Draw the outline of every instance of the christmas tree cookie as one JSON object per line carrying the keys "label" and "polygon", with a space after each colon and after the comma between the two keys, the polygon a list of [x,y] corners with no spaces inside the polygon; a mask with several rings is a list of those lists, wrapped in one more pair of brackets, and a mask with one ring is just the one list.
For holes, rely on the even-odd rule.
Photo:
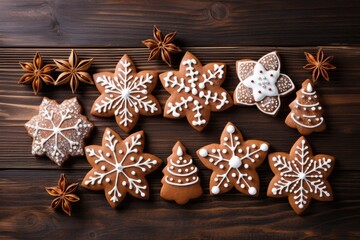
{"label": "christmas tree cookie", "polygon": [[333,200],[333,194],[330,184],[327,180],[327,178],[333,170],[335,160],[333,156],[321,154],[314,156],[312,152],[311,147],[304,137],[302,135],[295,143],[291,149],[289,154],[282,152],[278,152],[269,154],[269,163],[271,168],[275,175],[268,186],[267,196],[277,198],[288,197],[290,204],[296,213],[300,214],[307,208],[310,203],[311,198],[321,201],[329,201]]}
{"label": "christmas tree cookie", "polygon": [[101,146],[95,145],[85,147],[87,160],[92,167],[83,180],[82,187],[92,190],[104,190],[106,198],[111,207],[115,207],[120,204],[128,193],[137,198],[144,199],[148,199],[149,195],[149,187],[147,182],[145,176],[158,168],[162,162],[158,157],[147,153],[143,153],[144,143],[144,132],[140,131],[133,134],[123,140],[118,134],[109,128],[107,128],[104,133]]}
{"label": "christmas tree cookie", "polygon": [[190,155],[186,154],[186,149],[182,143],[178,141],[174,146],[172,150],[172,154],[168,157],[168,161],[167,165],[163,170],[164,176],[162,179],[162,183],[163,185],[161,189],[160,196],[167,200],[172,200],[181,205],[185,204],[191,199],[197,198],[201,196],[203,192],[200,184],[200,180],[197,174],[198,173],[198,169],[194,164],[192,159]]}
{"label": "christmas tree cookie", "polygon": [[286,119],[285,122],[289,127],[293,128],[297,128],[301,135],[308,135],[314,132],[320,132],[325,130],[326,126],[323,116],[323,109],[320,104],[318,95],[314,88],[313,82],[309,79],[303,82],[302,87],[297,93],[297,97],[289,106],[291,110]]}
{"label": "christmas tree cookie", "polygon": [[221,86],[225,78],[226,72],[226,65],[223,63],[211,63],[204,66],[201,63],[194,55],[187,51],[181,62],[179,71],[168,71],[159,75],[163,87],[172,95],[167,99],[164,110],[164,117],[174,119],[182,118],[186,116],[189,123],[192,127],[198,131],[201,131],[205,128],[209,121],[211,111],[220,112],[234,105],[230,95]]}
{"label": "christmas tree cookie", "polygon": [[295,88],[291,79],[286,75],[280,72],[280,61],[277,52],[271,52],[260,58],[257,62],[252,60],[244,59],[236,62],[236,70],[240,82],[235,91],[234,92],[234,104],[239,105],[248,105],[246,106],[256,105],[260,111],[266,114],[275,116],[279,110],[281,102],[280,97],[289,94]]}
{"label": "christmas tree cookie", "polygon": [[257,196],[259,193],[259,179],[256,168],[262,164],[267,154],[269,147],[269,143],[257,140],[244,140],[240,131],[230,122],[229,122],[224,129],[221,135],[220,144],[213,143],[202,148],[197,151],[198,157],[205,166],[213,171],[210,182],[210,195],[217,195],[230,191],[234,186],[239,191],[247,195]]}

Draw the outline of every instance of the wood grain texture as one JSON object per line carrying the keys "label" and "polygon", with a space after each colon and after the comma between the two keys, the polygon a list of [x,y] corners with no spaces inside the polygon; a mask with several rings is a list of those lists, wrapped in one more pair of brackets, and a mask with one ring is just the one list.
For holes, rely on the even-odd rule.
{"label": "wood grain texture", "polygon": [[[360,32],[360,2],[348,0],[260,1],[148,1],[40,0],[24,1],[0,0],[0,239],[219,239],[360,239],[360,163],[358,156],[360,125]],[[286,126],[283,121],[290,110],[287,105],[295,98],[295,92],[282,99],[281,110],[276,118],[264,115],[255,107],[234,106],[226,111],[212,114],[210,122],[204,131],[198,134],[184,119],[174,120],[157,117],[141,117],[132,132],[145,130],[145,151],[157,155],[166,162],[174,143],[179,140],[185,144],[198,167],[204,195],[184,206],[162,200],[159,195],[162,175],[161,170],[164,165],[147,177],[150,185],[150,198],[147,202],[127,196],[118,209],[112,209],[108,204],[103,193],[79,189],[80,202],[75,204],[72,218],[48,208],[52,199],[43,188],[55,185],[61,173],[65,173],[70,181],[81,181],[90,168],[85,157],[72,158],[61,168],[45,157],[31,156],[31,140],[24,128],[24,123],[38,113],[38,106],[45,96],[61,101],[76,96],[83,106],[83,112],[96,126],[87,144],[100,144],[104,128],[111,127],[123,137],[127,136],[116,124],[114,118],[98,118],[89,114],[92,105],[99,94],[94,86],[80,85],[77,94],[72,94],[69,86],[45,86],[40,96],[34,96],[31,87],[16,84],[23,73],[18,61],[31,61],[36,51],[41,53],[46,64],[54,58],[68,58],[71,48],[75,48],[80,58],[95,58],[90,72],[112,71],[123,54],[128,53],[139,70],[151,69],[163,72],[171,69],[160,61],[147,62],[149,51],[141,44],[141,40],[152,37],[152,25],[158,25],[164,32],[177,31],[176,43],[185,51],[175,56],[172,69],[178,68],[183,53],[188,49],[204,64],[216,61],[226,62],[228,71],[223,87],[232,94],[239,81],[236,75],[235,61],[244,58],[257,59],[269,51],[277,50],[280,54],[283,72],[291,76],[297,88],[312,74],[301,68],[306,63],[303,51],[315,53],[319,46],[324,46],[325,55],[335,55],[333,63],[338,68],[330,73],[331,82],[320,81],[316,86],[320,96],[328,129],[321,133],[314,133],[307,137],[315,153],[324,153],[336,156],[335,170],[329,177],[335,196],[334,202],[320,202],[313,200],[303,216],[296,216],[286,198],[274,199],[266,197],[267,186],[273,175],[266,160],[258,169],[260,177],[260,198],[248,197],[234,190],[217,197],[210,197],[208,185],[211,172],[202,165],[195,153],[198,148],[213,142],[217,142],[226,123],[230,120],[241,130],[245,138],[263,140],[272,144],[269,152],[288,151],[300,135],[297,131]],[[163,107],[169,95],[159,83],[153,92]]]}
{"label": "wood grain texture", "polygon": [[[69,173],[69,177],[75,181],[81,181],[90,167],[84,157],[69,160],[63,167],[59,168],[45,157],[35,157],[31,155],[31,140],[23,127],[24,123],[37,113],[43,95],[60,101],[77,95],[84,108],[84,112],[96,127],[87,144],[100,144],[105,127],[111,127],[124,137],[128,136],[115,124],[114,118],[98,118],[88,114],[93,102],[99,94],[94,86],[81,85],[77,94],[73,95],[68,86],[46,87],[39,96],[34,96],[30,86],[16,84],[22,73],[18,61],[31,60],[35,51],[40,51],[45,61],[49,62],[53,58],[66,58],[70,50],[66,48],[2,48],[0,55],[0,119],[0,171],[1,207],[0,230],[6,238],[25,236],[30,232],[34,238],[57,236],[61,238],[77,237],[82,238],[107,238],[131,234],[131,238],[148,238],[241,238],[245,239],[260,238],[282,239],[287,238],[311,238],[321,235],[328,238],[344,236],[349,239],[359,237],[358,224],[360,220],[359,203],[360,181],[359,177],[360,163],[354,157],[354,151],[358,146],[360,111],[359,79],[360,73],[356,61],[360,55],[360,47],[323,47],[326,54],[335,56],[334,63],[339,70],[331,72],[331,81],[317,84],[328,126],[327,131],[307,137],[316,153],[333,154],[337,160],[334,172],[330,178],[335,194],[335,201],[330,203],[313,201],[305,215],[300,217],[294,214],[286,199],[271,199],[266,197],[266,188],[273,175],[266,161],[259,169],[261,181],[261,191],[259,199],[247,197],[235,191],[216,197],[208,197],[208,183],[211,172],[202,165],[195,155],[196,149],[213,142],[218,142],[221,132],[227,121],[231,121],[239,127],[246,139],[264,140],[271,143],[271,151],[288,151],[299,136],[298,131],[286,127],[284,120],[289,111],[288,105],[295,96],[295,92],[283,100],[280,114],[275,118],[260,113],[256,108],[235,106],[221,113],[213,113],[208,127],[200,134],[189,126],[186,120],[171,120],[160,117],[141,117],[133,132],[142,129],[146,132],[146,151],[154,154],[165,160],[170,153],[174,143],[179,140],[185,144],[200,170],[200,176],[205,195],[182,208],[159,198],[161,174],[160,169],[148,177],[151,187],[150,201],[141,201],[128,196],[117,210],[110,209],[102,192],[92,192],[80,189],[81,202],[76,205],[73,219],[48,209],[51,199],[44,191],[44,186],[53,186],[61,172]],[[277,48],[263,47],[199,47],[187,49],[196,55],[205,64],[214,61],[226,62],[228,68],[226,80],[223,85],[231,94],[238,83],[235,68],[235,61],[242,58],[256,59],[273,49],[279,51],[282,61],[282,71],[292,77],[298,89],[310,73],[302,69],[305,62],[303,51],[317,52],[315,47],[281,47]],[[128,53],[137,66],[138,70],[155,69],[161,72],[171,69],[159,62],[146,62],[148,51],[144,49],[102,48],[83,48],[76,51],[81,58],[95,57],[90,72],[111,71],[124,53]],[[153,93],[163,106],[169,94],[159,84]],[[175,60],[175,69],[182,55],[178,55]],[[12,190],[14,194],[9,194],[7,188]]]}
{"label": "wood grain texture", "polygon": [[199,1],[186,0],[180,1],[137,0],[133,1],[122,1],[106,0],[102,1],[86,0],[40,0],[24,1],[2,0],[0,11],[0,44],[4,46],[66,46],[73,47],[96,46],[129,47],[141,47],[141,41],[153,35],[151,29],[154,24],[158,25],[164,32],[176,30],[178,34],[177,40],[180,46],[216,46],[263,45],[301,45],[358,44],[360,39],[359,30],[360,26],[359,15],[360,2],[351,0],[333,1],[324,0],[282,1],[263,0],[259,1],[209,1],[205,0]]}

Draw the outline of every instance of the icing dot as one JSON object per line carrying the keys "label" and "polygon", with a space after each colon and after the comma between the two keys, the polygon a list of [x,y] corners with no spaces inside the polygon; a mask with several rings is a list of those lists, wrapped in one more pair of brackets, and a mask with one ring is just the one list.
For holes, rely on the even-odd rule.
{"label": "icing dot", "polygon": [[304,207],[303,204],[300,204],[299,207],[300,208],[302,209]]}
{"label": "icing dot", "polygon": [[227,153],[227,151],[228,150],[224,149],[223,148],[222,153],[226,154],[224,153]]}
{"label": "icing dot", "polygon": [[173,170],[174,168],[174,166],[170,166],[170,169]]}
{"label": "icing dot", "polygon": [[228,137],[224,137],[224,141],[228,141],[229,140]]}
{"label": "icing dot", "polygon": [[180,178],[178,181],[178,183],[181,183],[182,182]]}
{"label": "icing dot", "polygon": [[255,143],[254,145],[253,143],[251,147],[255,149],[256,147]]}
{"label": "icing dot", "polygon": [[228,133],[234,133],[235,131],[235,129],[233,125],[229,125],[229,127],[228,125],[226,129]]}
{"label": "icing dot", "polygon": [[123,186],[126,186],[127,184],[126,180],[125,182],[124,180],[122,183]]}
{"label": "icing dot", "polygon": [[212,153],[216,153],[216,149],[212,149]]}
{"label": "icing dot", "polygon": [[236,141],[240,139],[239,138],[238,136],[234,136],[236,137],[234,138]]}
{"label": "icing dot", "polygon": [[135,171],[131,171],[131,174],[134,175],[137,173]]}
{"label": "icing dot", "polygon": [[222,163],[219,167],[221,168],[219,169],[223,169],[224,167],[224,165]]}
{"label": "icing dot", "polygon": [[108,184],[110,182],[110,178],[106,178],[105,180]]}
{"label": "icing dot", "polygon": [[130,160],[133,161],[136,159],[132,156],[131,158],[130,156]]}
{"label": "icing dot", "polygon": [[196,180],[196,177],[194,176],[191,178],[194,180]]}
{"label": "icing dot", "polygon": [[259,154],[255,154],[255,158],[259,158]]}
{"label": "icing dot", "polygon": [[245,185],[243,184],[240,185],[241,188],[245,188]]}
{"label": "icing dot", "polygon": [[190,171],[187,169],[185,169],[186,174],[188,172]]}
{"label": "icing dot", "polygon": [[246,178],[250,181],[253,179],[251,178],[253,177],[249,176]]}
{"label": "icing dot", "polygon": [[231,176],[235,178],[237,176],[236,173],[232,173],[232,175]]}
{"label": "icing dot", "polygon": [[194,167],[193,166],[189,169],[194,170]]}
{"label": "icing dot", "polygon": [[123,154],[123,150],[119,150],[119,154]]}
{"label": "icing dot", "polygon": [[209,161],[211,163],[215,160],[212,158],[210,158]]}
{"label": "icing dot", "polygon": [[189,178],[186,178],[186,182],[189,182],[190,181]]}
{"label": "icing dot", "polygon": [[248,193],[251,195],[255,195],[257,192],[256,188],[255,187],[251,187],[248,189]]}
{"label": "icing dot", "polygon": [[106,169],[106,167],[105,166],[101,166],[101,170],[105,171]]}
{"label": "icing dot", "polygon": [[206,149],[202,149],[199,151],[199,155],[202,157],[206,157],[208,154],[207,150]]}
{"label": "icing dot", "polygon": [[145,197],[145,193],[141,192],[141,197]]}
{"label": "icing dot", "polygon": [[246,169],[250,167],[249,166],[248,164],[244,164],[244,168]]}
{"label": "icing dot", "polygon": [[181,173],[183,171],[180,169],[178,169],[178,172]]}
{"label": "icing dot", "polygon": [[228,183],[225,183],[224,186],[226,188],[228,188],[229,184],[228,186]]}
{"label": "icing dot", "polygon": [[158,161],[154,160],[152,162],[154,165],[158,163],[156,162]]}
{"label": "icing dot", "polygon": [[179,164],[180,164],[180,160],[177,160],[176,163]]}
{"label": "icing dot", "polygon": [[217,186],[214,186],[214,188],[213,186],[211,190],[212,194],[218,195],[216,194],[219,194],[220,190],[221,189]]}
{"label": "icing dot", "polygon": [[171,178],[168,180],[172,181],[175,179]]}
{"label": "icing dot", "polygon": [[179,157],[179,160],[182,160],[183,158],[184,157]]}
{"label": "icing dot", "polygon": [[266,144],[261,144],[260,149],[262,151],[268,151],[268,145]]}
{"label": "icing dot", "polygon": [[274,196],[275,195],[277,194],[277,192],[276,188],[272,188],[272,190],[271,190]]}
{"label": "icing dot", "polygon": [[239,148],[238,151],[238,153],[242,153],[243,151],[243,150]]}
{"label": "icing dot", "polygon": [[214,178],[214,181],[217,182],[218,182],[218,178]]}

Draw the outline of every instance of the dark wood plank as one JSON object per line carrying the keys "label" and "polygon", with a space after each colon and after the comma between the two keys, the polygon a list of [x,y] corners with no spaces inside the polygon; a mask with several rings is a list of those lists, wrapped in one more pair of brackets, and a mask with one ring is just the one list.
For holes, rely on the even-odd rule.
{"label": "dark wood plank", "polygon": [[291,45],[296,46],[301,45],[356,44],[360,43],[360,35],[358,30],[360,26],[360,2],[351,0],[333,1],[324,0],[282,1],[271,1],[267,0],[255,1],[193,1],[189,0],[177,1],[157,1],[153,0],[119,1],[108,0],[100,1],[81,0],[77,1],[68,0],[64,1],[51,0],[47,1],[41,0],[24,1],[2,0],[0,4],[0,45],[5,46],[59,46],[84,47],[88,46],[141,47],[141,40],[152,36],[152,27],[155,23],[166,32],[175,30],[179,33],[177,40],[181,46],[218,46],[220,42],[222,46],[257,45]]}
{"label": "dark wood plank", "polygon": [[[0,184],[0,231],[5,239],[18,238],[31,238],[84,239],[93,238],[109,239],[114,238],[139,239],[170,239],[211,239],[216,238],[239,239],[319,239],[319,235],[324,239],[355,239],[360,237],[360,233],[358,228],[360,220],[360,176],[357,171],[335,171],[330,178],[335,194],[335,200],[331,202],[318,202],[313,199],[311,204],[303,216],[297,216],[291,208],[286,198],[282,199],[276,199],[266,198],[266,186],[269,182],[271,177],[267,169],[262,166],[259,171],[261,178],[261,190],[259,198],[252,198],[233,191],[218,197],[209,197],[208,181],[211,171],[202,171],[200,175],[205,194],[200,198],[185,206],[178,206],[174,203],[162,200],[159,195],[161,185],[160,180],[162,176],[161,171],[157,171],[149,176],[151,188],[150,201],[144,201],[128,196],[118,209],[113,209],[107,204],[103,192],[96,192],[80,189],[78,193],[82,201],[75,205],[72,218],[53,211],[48,207],[52,199],[44,190],[44,186],[56,184],[60,171],[26,170],[2,170]],[[65,172],[71,181],[81,181],[87,171],[81,170],[69,170]]]}
{"label": "dark wood plank", "polygon": [[[68,86],[56,87],[48,87],[38,96],[34,96],[30,86],[19,85],[15,84],[23,73],[17,61],[24,60],[31,60],[36,50],[41,52],[45,60],[49,62],[50,58],[67,58],[70,49],[25,49],[3,48],[0,52],[0,70],[1,74],[0,85],[0,169],[29,168],[59,169],[50,160],[44,157],[35,157],[31,155],[31,141],[22,125],[37,113],[37,108],[44,95],[61,101],[74,96]],[[175,141],[180,139],[188,148],[190,153],[194,155],[197,149],[209,143],[218,141],[221,132],[227,121],[232,121],[241,129],[246,138],[266,140],[271,143],[271,151],[289,151],[293,143],[299,136],[297,131],[289,128],[284,124],[284,120],[289,111],[287,104],[295,98],[295,92],[284,100],[279,116],[275,118],[264,115],[255,108],[251,108],[235,106],[224,112],[213,113],[208,127],[202,132],[198,133],[189,126],[186,119],[178,120],[171,120],[160,117],[141,117],[138,124],[132,132],[143,129],[147,135],[146,150],[164,159],[168,156]],[[325,47],[325,53],[335,55],[334,63],[339,69],[331,73],[331,82],[320,82],[317,86],[326,113],[325,117],[328,124],[328,130],[308,137],[316,153],[327,153],[337,157],[337,170],[360,170],[360,162],[354,158],[354,149],[358,148],[360,106],[360,72],[357,61],[360,55],[360,47]],[[228,67],[227,78],[223,86],[232,93],[239,81],[235,72],[235,61],[242,58],[252,58],[256,59],[273,48],[247,47],[215,48],[189,48],[204,64],[213,61],[224,61]],[[78,49],[79,56],[84,58],[95,57],[92,72],[108,70],[112,71],[122,54],[127,53],[132,57],[139,70],[150,69],[156,69],[160,72],[170,69],[163,65],[157,66],[157,62],[147,62],[147,50],[141,49],[97,49]],[[82,85],[76,94],[84,108],[84,112],[96,127],[87,144],[100,144],[103,132],[106,127],[111,127],[125,137],[113,118],[100,118],[89,115],[90,108],[99,94],[95,87]],[[301,82],[311,75],[301,68],[306,63],[303,54],[304,50],[315,52],[314,48],[298,48],[275,48],[280,52],[282,59],[282,71],[292,77],[297,87],[301,87]],[[84,157],[70,160],[62,169],[70,168],[75,169],[88,169],[89,165]],[[168,96],[166,92],[159,83],[154,92],[163,106]],[[180,56],[175,61],[175,66],[180,62]]]}

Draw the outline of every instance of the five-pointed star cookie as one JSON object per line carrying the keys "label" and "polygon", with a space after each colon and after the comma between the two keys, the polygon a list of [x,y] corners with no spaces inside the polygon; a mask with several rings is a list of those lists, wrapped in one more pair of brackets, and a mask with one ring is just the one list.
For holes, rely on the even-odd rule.
{"label": "five-pointed star cookie", "polygon": [[104,190],[108,202],[110,206],[115,207],[122,202],[125,197],[127,192],[136,197],[142,199],[148,199],[149,195],[149,187],[147,182],[145,176],[159,167],[162,162],[158,157],[147,153],[143,153],[144,143],[144,131],[139,131],[129,136],[124,140],[116,133],[108,127],[104,133],[102,141],[102,146],[93,145],[85,147],[86,153],[86,157],[92,168],[83,179],[82,186],[91,190]]}
{"label": "five-pointed star cookie", "polygon": [[29,134],[33,138],[32,149],[32,154],[41,156],[46,154],[53,162],[60,166],[67,160],[69,156],[82,156],[84,153],[83,149],[84,145],[84,139],[88,137],[94,125],[83,115],[81,115],[81,106],[77,100],[77,98],[68,99],[59,104],[54,100],[44,97],[44,98],[39,108],[39,114],[35,116],[24,125]]}
{"label": "five-pointed star cookie", "polygon": [[278,198],[288,196],[290,204],[296,213],[300,214],[307,208],[310,203],[311,198],[321,201],[329,201],[333,200],[333,194],[330,184],[327,179],[333,169],[335,160],[333,156],[321,154],[313,156],[311,147],[304,137],[302,135],[295,143],[291,149],[289,154],[282,152],[278,152],[269,154],[269,163],[275,175],[271,181],[268,188],[267,195],[270,197],[274,197]]}
{"label": "five-pointed star cookie", "polygon": [[234,103],[237,105],[256,105],[261,112],[271,115],[276,115],[279,110],[281,102],[280,101],[280,96],[288,95],[295,87],[291,79],[287,75],[280,73],[280,61],[276,52],[272,52],[265,55],[256,62],[256,61],[246,59],[237,61],[236,64],[236,70],[240,82],[235,91],[234,92]]}
{"label": "five-pointed star cookie", "polygon": [[101,94],[94,103],[91,110],[91,114],[102,117],[109,117],[115,115],[116,121],[120,128],[127,133],[134,127],[138,120],[139,114],[147,116],[157,115],[161,113],[161,108],[158,101],[151,93],[155,86],[158,78],[156,71],[142,71],[137,74],[135,66],[129,56],[125,54],[120,60],[116,66],[115,73],[105,72],[98,73],[93,76],[97,88]]}
{"label": "five-pointed star cookie", "polygon": [[229,122],[224,129],[221,136],[220,144],[210,144],[198,150],[197,154],[199,158],[205,166],[213,171],[210,182],[210,195],[217,195],[227,192],[234,186],[239,191],[247,195],[257,196],[259,192],[259,178],[256,169],[264,160],[267,154],[269,147],[269,143],[257,140],[244,140],[240,131],[230,122]]}
{"label": "five-pointed star cookie", "polygon": [[176,119],[177,118],[187,117],[188,121],[192,127],[198,131],[203,131],[209,120],[211,111],[219,112],[232,106],[233,102],[226,90],[220,87],[225,78],[226,72],[226,65],[222,63],[211,63],[203,66],[195,56],[189,52],[186,52],[181,62],[179,71],[170,71],[160,74],[160,79],[163,86],[171,95],[166,102],[164,110],[164,117]]}

